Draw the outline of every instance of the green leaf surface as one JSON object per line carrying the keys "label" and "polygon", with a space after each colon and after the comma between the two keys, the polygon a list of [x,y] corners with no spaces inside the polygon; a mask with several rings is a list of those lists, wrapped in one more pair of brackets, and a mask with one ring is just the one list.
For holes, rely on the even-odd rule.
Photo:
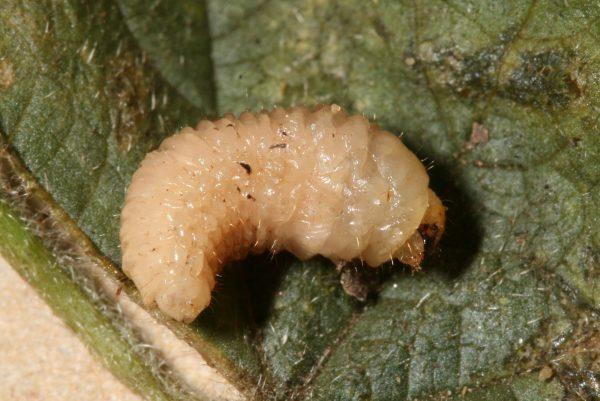
{"label": "green leaf surface", "polygon": [[541,381],[534,377],[526,376],[525,377],[509,381],[508,383],[503,383],[494,385],[487,388],[478,389],[471,392],[467,389],[450,399],[456,400],[473,401],[485,400],[488,401],[535,401],[539,400],[552,401],[558,401],[562,400],[565,394],[563,389],[559,382],[555,380],[549,382]]}
{"label": "green leaf surface", "polygon": [[[433,188],[448,207],[448,227],[438,254],[428,260],[422,273],[412,274],[400,266],[383,267],[381,293],[363,305],[344,294],[334,267],[321,258],[302,263],[287,255],[255,258],[229,267],[222,276],[212,306],[189,327],[162,321],[188,342],[251,399],[340,400],[468,399],[473,400],[555,400],[599,397],[600,347],[600,188],[600,5],[585,1],[356,1],[185,1],[127,0],[90,2],[5,0],[0,5],[0,128],[3,140],[54,200],[95,244],[98,253],[119,264],[118,218],[125,188],[144,154],[177,128],[206,116],[285,105],[332,102],[367,116],[398,135],[429,165]],[[537,372],[547,366],[553,373],[552,380],[538,379]],[[15,203],[8,184],[3,184],[3,198]]]}

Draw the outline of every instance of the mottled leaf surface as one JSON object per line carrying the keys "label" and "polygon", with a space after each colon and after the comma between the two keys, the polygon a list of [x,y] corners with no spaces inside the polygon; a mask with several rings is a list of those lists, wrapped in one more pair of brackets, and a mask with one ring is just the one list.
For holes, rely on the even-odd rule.
{"label": "mottled leaf surface", "polygon": [[[260,399],[356,400],[398,400],[418,398],[488,400],[586,399],[598,396],[600,331],[597,314],[600,304],[600,4],[583,1],[320,1],[169,1],[121,0],[114,2],[7,2],[0,4],[0,130],[33,174],[106,256],[119,263],[118,218],[124,190],[141,157],[176,127],[207,115],[284,105],[335,102],[353,112],[362,113],[398,135],[431,167],[432,186],[448,206],[449,225],[438,254],[428,260],[422,273],[412,274],[398,265],[383,268],[381,292],[362,306],[342,292],[334,268],[322,258],[302,263],[288,256],[255,258],[226,269],[211,308],[192,324],[193,335],[210,345],[214,364],[225,373],[237,377],[248,395]],[[537,377],[544,366],[552,371],[552,377]]]}
{"label": "mottled leaf surface", "polygon": [[[0,88],[0,129],[33,174],[106,255],[115,260],[119,260],[118,239],[118,216],[125,189],[131,175],[144,154],[178,126],[194,120],[204,112],[195,108],[160,78],[146,54],[135,41],[126,26],[117,6],[109,1],[86,2],[74,1],[39,1],[23,2],[10,0],[0,3],[0,68],[3,79]],[[206,103],[210,105],[211,93],[207,93]],[[203,62],[208,63],[208,54]],[[203,78],[210,79],[210,73]]]}

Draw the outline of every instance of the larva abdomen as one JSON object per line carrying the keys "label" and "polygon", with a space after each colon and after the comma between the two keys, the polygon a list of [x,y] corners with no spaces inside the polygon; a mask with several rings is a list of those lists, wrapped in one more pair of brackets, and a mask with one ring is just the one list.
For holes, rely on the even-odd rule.
{"label": "larva abdomen", "polygon": [[331,105],[310,110],[302,107],[242,114],[237,120],[232,114],[214,122],[201,121],[195,129],[188,127],[163,142],[159,149],[147,155],[131,182],[122,213],[121,238],[124,272],[132,278],[147,303],[154,304],[177,320],[192,321],[209,303],[216,275],[227,262],[244,258],[248,253],[288,251],[303,259],[320,254],[337,263],[359,259],[374,267],[394,258],[416,267],[420,264],[427,240],[437,242],[444,229],[444,208],[428,186],[428,176],[421,162],[402,143],[399,138],[371,124],[363,116],[348,116],[339,106]]}

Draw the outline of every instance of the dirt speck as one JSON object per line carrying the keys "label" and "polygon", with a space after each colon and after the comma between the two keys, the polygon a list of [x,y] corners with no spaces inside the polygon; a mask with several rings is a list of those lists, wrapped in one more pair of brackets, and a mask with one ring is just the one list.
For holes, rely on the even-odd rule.
{"label": "dirt speck", "polygon": [[370,294],[375,293],[381,284],[380,277],[375,269],[353,262],[339,264],[337,268],[340,273],[340,282],[345,292],[351,296],[362,302],[366,301]]}
{"label": "dirt speck", "polygon": [[435,50],[433,44],[430,42],[424,42],[419,45],[418,50],[418,59],[424,62],[433,62],[435,58]]}
{"label": "dirt speck", "polygon": [[546,365],[539,371],[538,378],[541,381],[545,381],[550,379],[553,377],[554,373],[553,369],[550,366]]}
{"label": "dirt speck", "polygon": [[13,69],[11,64],[6,60],[0,60],[0,89],[6,89],[10,87],[14,82],[15,78]]}

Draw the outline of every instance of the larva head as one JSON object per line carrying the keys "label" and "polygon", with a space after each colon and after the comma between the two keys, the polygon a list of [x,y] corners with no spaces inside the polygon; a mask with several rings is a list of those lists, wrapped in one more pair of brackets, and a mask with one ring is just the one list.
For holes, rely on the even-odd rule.
{"label": "larva head", "polygon": [[[370,124],[368,130],[368,143],[365,162],[357,172],[360,178],[351,180],[348,186],[350,191],[346,201],[351,209],[357,210],[356,215],[348,223],[348,227],[357,227],[363,230],[359,238],[367,242],[363,247],[356,245],[354,252],[361,260],[374,267],[394,259],[418,268],[423,259],[426,248],[436,243],[443,232],[445,211],[443,206],[435,194],[428,188],[429,180],[426,169],[421,162],[402,142],[396,135],[380,130],[375,124]],[[428,228],[421,234],[419,227]]]}
{"label": "larva head", "polygon": [[442,236],[445,230],[445,208],[441,201],[433,191],[429,188],[428,205],[418,230],[424,241],[425,248],[435,248]]}
{"label": "larva head", "polygon": [[413,269],[418,270],[424,258],[426,252],[436,247],[445,229],[445,208],[440,200],[432,190],[428,188],[428,206],[422,218],[418,228],[408,240],[394,253],[394,257],[403,263],[410,265]]}

